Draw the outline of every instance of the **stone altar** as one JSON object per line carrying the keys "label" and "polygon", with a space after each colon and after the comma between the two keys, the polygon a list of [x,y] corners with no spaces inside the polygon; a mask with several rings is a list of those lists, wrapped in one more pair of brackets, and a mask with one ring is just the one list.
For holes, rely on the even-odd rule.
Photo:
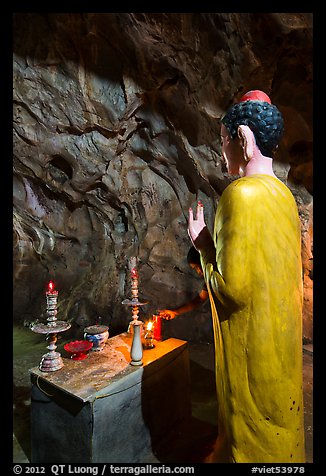
{"label": "stone altar", "polygon": [[155,454],[155,449],[169,433],[174,431],[191,416],[189,357],[186,341],[172,338],[159,342],[155,341],[155,348],[144,351],[142,367],[134,367],[130,365],[130,354],[131,338],[126,332],[109,339],[102,352],[90,352],[86,360],[78,361],[64,358],[64,367],[58,371],[49,373],[43,372],[37,367],[30,370],[32,387],[31,392],[31,417],[32,463],[147,463]]}

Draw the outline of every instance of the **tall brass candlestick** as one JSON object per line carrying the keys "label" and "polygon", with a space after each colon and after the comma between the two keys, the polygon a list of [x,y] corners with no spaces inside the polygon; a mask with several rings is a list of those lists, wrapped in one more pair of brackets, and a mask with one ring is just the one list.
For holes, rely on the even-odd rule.
{"label": "tall brass candlestick", "polygon": [[132,341],[130,354],[131,356],[131,365],[142,365],[142,355],[141,332],[143,322],[138,319],[139,310],[139,306],[143,306],[149,302],[147,301],[140,302],[138,294],[138,272],[136,268],[137,261],[136,257],[130,259],[131,277],[131,299],[126,299],[121,303],[132,307],[132,320],[129,324],[128,328],[128,332],[132,334]]}
{"label": "tall brass candlestick", "polygon": [[50,281],[46,292],[47,312],[47,324],[36,324],[30,328],[34,332],[42,334],[47,334],[49,341],[47,348],[49,352],[43,355],[42,359],[39,365],[40,370],[45,372],[56,371],[64,366],[60,353],[56,351],[57,334],[69,329],[71,325],[64,321],[57,321],[56,314],[57,316],[57,306],[58,292],[54,288],[54,283]]}

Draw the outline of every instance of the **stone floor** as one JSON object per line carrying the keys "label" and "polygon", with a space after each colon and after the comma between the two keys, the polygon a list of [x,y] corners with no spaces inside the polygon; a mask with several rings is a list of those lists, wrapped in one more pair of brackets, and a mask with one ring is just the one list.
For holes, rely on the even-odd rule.
{"label": "stone floor", "polygon": [[[199,344],[189,342],[191,380],[192,388],[191,396],[192,400],[192,418],[188,425],[169,437],[155,452],[156,457],[145,462],[176,463],[198,463],[203,462],[206,456],[210,453],[217,433],[216,418],[217,414],[214,374],[214,352],[212,344],[203,343]],[[13,425],[14,432],[13,439],[13,463],[28,463],[30,459],[30,390],[29,369],[36,366],[46,349],[42,337],[34,334],[28,329],[14,329],[14,367],[13,372],[14,382]],[[306,457],[308,463],[313,463],[313,345],[304,346],[303,365],[306,445]],[[63,340],[57,349],[62,353]]]}

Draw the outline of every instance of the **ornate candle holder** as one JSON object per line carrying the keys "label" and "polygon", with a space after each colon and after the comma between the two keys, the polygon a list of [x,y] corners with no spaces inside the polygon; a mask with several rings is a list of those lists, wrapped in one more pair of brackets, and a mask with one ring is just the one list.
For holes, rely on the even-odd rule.
{"label": "ornate candle holder", "polygon": [[132,322],[133,327],[132,342],[130,352],[131,361],[130,364],[134,366],[142,365],[142,361],[143,351],[141,339],[141,333],[142,325],[143,325],[142,321],[137,320]]}
{"label": "ornate candle holder", "polygon": [[54,284],[51,280],[48,285],[48,289],[46,293],[47,309],[47,324],[36,324],[31,327],[32,332],[48,335],[49,344],[46,348],[50,351],[43,356],[39,366],[40,371],[49,372],[58,370],[64,366],[60,353],[55,351],[56,349],[57,334],[67,330],[72,326],[70,324],[64,321],[57,321],[56,314],[57,316],[57,306],[58,292],[54,288]]}
{"label": "ornate candle holder", "polygon": [[132,307],[132,320],[129,324],[128,329],[128,333],[132,333],[132,342],[130,354],[131,356],[131,365],[142,365],[142,354],[141,331],[143,322],[138,319],[139,309],[140,306],[146,305],[149,301],[140,302],[138,296],[138,273],[136,267],[137,260],[135,257],[130,259],[131,271],[131,291],[132,297],[130,301],[130,299],[126,299],[121,303]]}

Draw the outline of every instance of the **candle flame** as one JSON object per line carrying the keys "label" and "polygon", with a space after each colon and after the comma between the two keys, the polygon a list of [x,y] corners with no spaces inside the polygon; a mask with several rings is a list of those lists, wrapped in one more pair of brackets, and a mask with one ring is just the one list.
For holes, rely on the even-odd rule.
{"label": "candle flame", "polygon": [[149,331],[153,329],[153,322],[151,321],[150,320],[147,324],[147,330]]}
{"label": "candle flame", "polygon": [[48,291],[52,292],[53,291],[54,291],[55,286],[53,282],[54,281],[50,281],[48,284]]}

